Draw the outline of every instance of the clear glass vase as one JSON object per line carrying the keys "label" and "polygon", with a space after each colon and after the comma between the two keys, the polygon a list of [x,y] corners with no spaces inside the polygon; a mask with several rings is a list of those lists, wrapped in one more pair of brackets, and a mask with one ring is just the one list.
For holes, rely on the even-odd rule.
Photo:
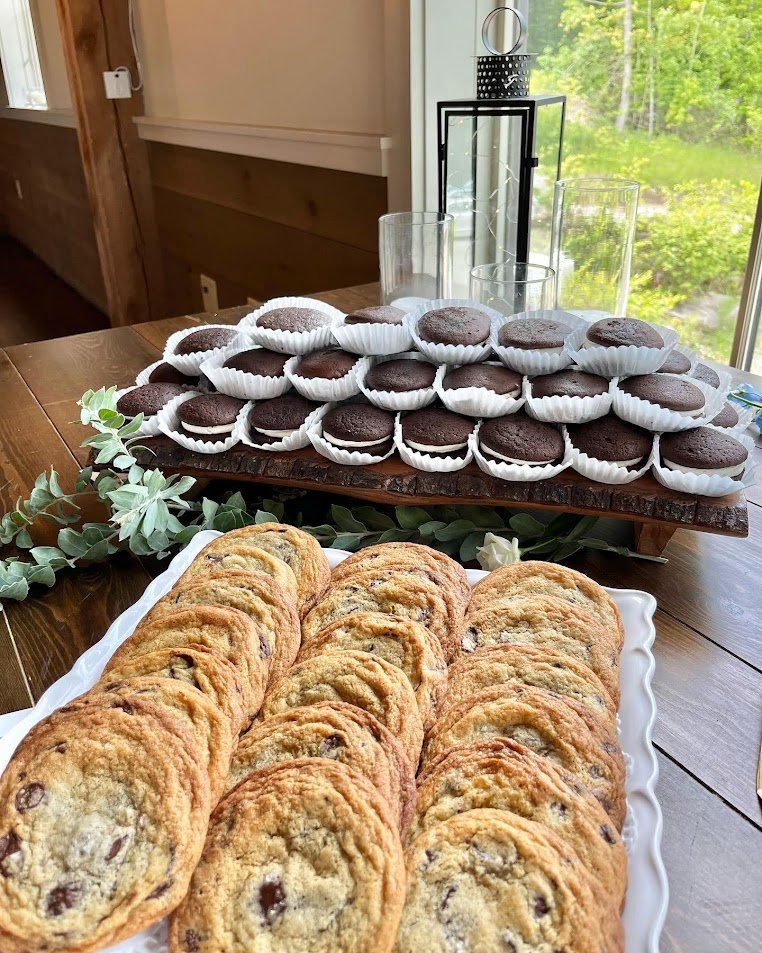
{"label": "clear glass vase", "polygon": [[551,251],[551,265],[556,273],[556,306],[568,310],[599,310],[622,316],[626,314],[629,289],[631,263],[638,204],[639,182],[616,178],[560,179],[555,186]]}
{"label": "clear glass vase", "polygon": [[541,265],[508,261],[508,262],[480,265],[472,269],[470,275],[470,297],[474,302],[484,304],[506,315],[510,315],[526,311],[539,311],[553,308],[555,283],[553,270]]}
{"label": "clear glass vase", "polygon": [[411,297],[427,299],[448,298],[451,294],[453,247],[453,218],[452,214],[425,211],[390,213],[379,218],[379,245],[381,300],[383,304],[389,304],[398,299]]}

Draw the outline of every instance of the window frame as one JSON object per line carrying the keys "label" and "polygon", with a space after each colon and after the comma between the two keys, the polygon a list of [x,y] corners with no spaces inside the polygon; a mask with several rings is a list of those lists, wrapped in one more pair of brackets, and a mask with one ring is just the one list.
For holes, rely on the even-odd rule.
{"label": "window frame", "polygon": [[[7,108],[40,111],[46,111],[49,107],[43,67],[43,58],[39,36],[40,32],[35,0],[0,0],[3,5],[16,8],[0,12],[0,18],[14,18],[14,27],[18,30],[20,14],[24,19],[23,26],[29,34],[27,38],[29,45],[28,52],[33,60],[33,69],[39,79],[39,87],[45,103],[39,105],[29,101],[29,93],[32,88],[26,83],[26,76],[21,84],[13,75],[14,69],[18,67],[26,72],[21,46],[16,49],[3,42],[3,32],[0,28],[0,63],[6,103]],[[25,10],[18,10],[20,4],[25,5]],[[19,91],[23,91],[25,97],[19,97]],[[21,98],[25,98],[24,102],[17,101]]]}

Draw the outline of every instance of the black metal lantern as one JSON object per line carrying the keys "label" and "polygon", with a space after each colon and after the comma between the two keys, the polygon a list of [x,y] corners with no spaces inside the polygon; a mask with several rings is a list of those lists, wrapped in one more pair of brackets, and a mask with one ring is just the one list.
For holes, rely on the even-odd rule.
{"label": "black metal lantern", "polygon": [[[525,35],[525,21],[520,12],[508,7],[493,10],[483,24],[482,37],[490,55],[477,57],[477,99],[438,102],[438,181],[439,211],[453,214],[455,221],[453,276],[453,295],[467,297],[470,269],[478,264],[511,260],[549,264],[554,184],[560,176],[566,96],[558,95],[528,96],[529,54],[515,52]],[[501,54],[490,44],[487,34],[491,19],[502,10],[512,13],[519,23],[519,39],[509,53]]]}

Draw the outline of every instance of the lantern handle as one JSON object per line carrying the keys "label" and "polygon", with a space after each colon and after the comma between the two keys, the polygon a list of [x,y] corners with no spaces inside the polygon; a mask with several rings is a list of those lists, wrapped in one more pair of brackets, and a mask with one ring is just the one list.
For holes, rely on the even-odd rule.
{"label": "lantern handle", "polygon": [[[508,6],[503,6],[492,10],[483,21],[481,34],[482,40],[484,46],[490,54],[498,56],[505,56],[513,54],[521,45],[526,38],[527,30],[527,23],[526,19],[519,9]],[[519,35],[517,40],[513,47],[506,52],[502,53],[494,47],[489,38],[489,29],[493,20],[499,12],[509,12],[513,14],[516,19],[519,30]]]}

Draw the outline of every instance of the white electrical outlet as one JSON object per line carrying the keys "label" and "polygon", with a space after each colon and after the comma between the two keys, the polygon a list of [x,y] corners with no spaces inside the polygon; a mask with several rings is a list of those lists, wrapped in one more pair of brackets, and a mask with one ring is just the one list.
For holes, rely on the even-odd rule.
{"label": "white electrical outlet", "polygon": [[202,295],[204,310],[210,312],[219,310],[216,280],[201,273],[200,278],[200,284]]}
{"label": "white electrical outlet", "polygon": [[132,94],[130,74],[126,69],[122,68],[111,71],[104,71],[103,75],[106,97],[110,99],[130,98]]}
{"label": "white electrical outlet", "polygon": [[19,200],[23,200],[23,193],[21,181],[18,179],[14,179],[15,190]]}

